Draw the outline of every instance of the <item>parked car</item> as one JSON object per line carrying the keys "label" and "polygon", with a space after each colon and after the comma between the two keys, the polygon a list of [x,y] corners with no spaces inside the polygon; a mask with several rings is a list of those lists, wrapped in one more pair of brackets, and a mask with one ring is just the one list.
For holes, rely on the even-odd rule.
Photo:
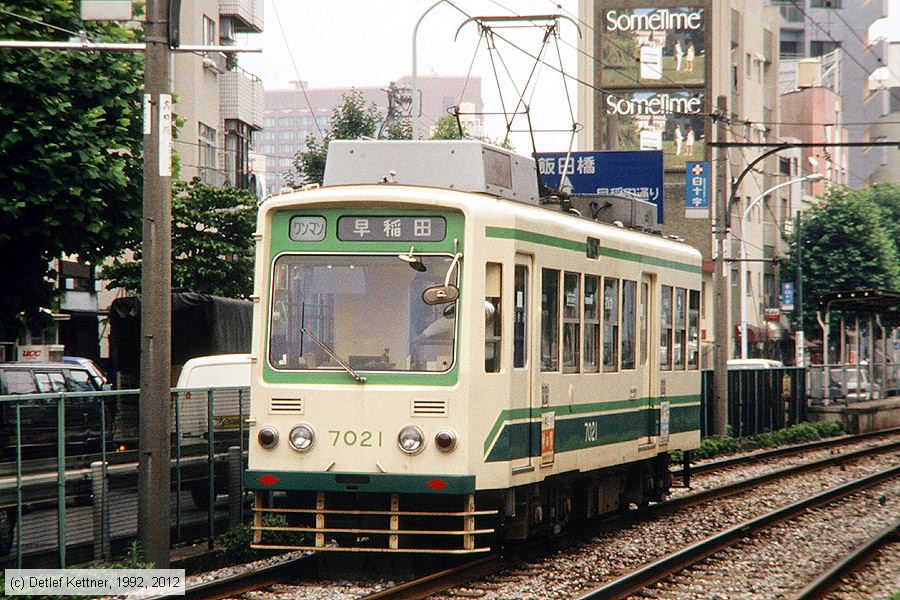
{"label": "parked car", "polygon": [[[865,367],[860,369],[850,368],[845,370],[837,369],[831,369],[829,379],[829,397],[833,399],[862,400],[877,399],[881,397],[881,389],[879,384],[868,381],[868,375]],[[843,393],[846,388],[846,394]]]}
{"label": "parked car", "polygon": [[82,357],[64,356],[63,359],[63,363],[69,364],[78,365],[87,369],[98,388],[106,390],[111,389],[111,386],[108,382],[107,378],[97,366],[92,359]]}
{"label": "parked car", "polygon": [[[0,395],[45,394],[45,393],[98,391],[103,388],[95,379],[95,375],[85,367],[66,363],[43,363],[9,362],[0,364]],[[57,439],[57,401],[45,399],[19,403],[22,435],[21,451],[23,459],[56,457]],[[89,396],[66,399],[65,404],[65,446],[67,456],[99,452],[101,440],[101,400]],[[16,460],[16,401],[0,401],[0,422],[10,435],[4,437],[0,449],[0,462]],[[108,430],[112,425],[116,403],[106,402],[106,413]]]}

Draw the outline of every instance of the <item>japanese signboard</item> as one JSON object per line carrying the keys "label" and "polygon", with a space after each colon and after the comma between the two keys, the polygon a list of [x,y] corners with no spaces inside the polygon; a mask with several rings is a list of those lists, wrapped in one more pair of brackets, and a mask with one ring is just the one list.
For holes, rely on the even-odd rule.
{"label": "japanese signboard", "polygon": [[781,311],[794,311],[794,299],[795,295],[794,290],[794,283],[790,282],[783,282],[781,285]]}
{"label": "japanese signboard", "polygon": [[446,219],[442,217],[408,216],[346,216],[338,218],[337,229],[337,236],[339,240],[346,241],[423,241],[432,242],[444,240],[446,235]]}
{"label": "japanese signboard", "polygon": [[572,194],[613,195],[639,199],[656,204],[659,224],[663,222],[663,153],[659,151],[595,151],[597,152],[541,153],[536,155],[542,184],[553,190],[561,190]]}
{"label": "japanese signboard", "polygon": [[685,218],[708,218],[710,206],[709,167],[709,161],[686,162],[685,183]]}
{"label": "japanese signboard", "polygon": [[601,45],[601,82],[603,87],[622,87],[703,85],[705,81],[706,55],[706,29],[704,9],[700,7],[670,7],[666,8],[610,8],[602,11],[600,17],[599,37]]}
{"label": "japanese signboard", "polygon": [[546,412],[542,414],[541,423],[541,466],[548,466],[553,464],[555,459],[555,412]]}

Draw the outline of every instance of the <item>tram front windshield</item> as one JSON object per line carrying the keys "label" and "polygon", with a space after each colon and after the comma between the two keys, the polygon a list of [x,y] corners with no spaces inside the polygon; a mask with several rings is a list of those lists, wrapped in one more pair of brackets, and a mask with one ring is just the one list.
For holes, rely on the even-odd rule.
{"label": "tram front windshield", "polygon": [[356,371],[391,371],[442,372],[451,369],[454,359],[456,320],[456,303],[427,305],[421,295],[427,287],[443,285],[453,257],[449,255],[416,255],[412,257],[389,255],[304,255],[286,254],[278,257],[274,264],[269,327],[268,357],[271,367],[280,370],[341,370],[339,359]]}

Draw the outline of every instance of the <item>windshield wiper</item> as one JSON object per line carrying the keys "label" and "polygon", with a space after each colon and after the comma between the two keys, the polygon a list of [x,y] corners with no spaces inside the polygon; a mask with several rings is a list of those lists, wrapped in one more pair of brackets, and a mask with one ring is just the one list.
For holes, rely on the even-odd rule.
{"label": "windshield wiper", "polygon": [[326,343],[321,340],[307,328],[303,324],[298,327],[302,333],[310,336],[313,340],[328,356],[339,364],[353,379],[359,383],[364,383],[368,380],[366,377],[359,374],[356,371],[340,358],[337,355]]}

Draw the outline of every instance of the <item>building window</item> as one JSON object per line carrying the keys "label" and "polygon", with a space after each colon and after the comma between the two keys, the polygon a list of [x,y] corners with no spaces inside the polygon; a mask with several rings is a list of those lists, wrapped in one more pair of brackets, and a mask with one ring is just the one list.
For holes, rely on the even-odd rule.
{"label": "building window", "polygon": [[203,18],[202,45],[207,46],[214,46],[218,45],[218,40],[216,36],[216,22],[208,17],[204,15]]}
{"label": "building window", "polygon": [[251,132],[249,126],[241,121],[229,119],[226,123],[225,150],[226,176],[229,183],[234,186],[243,189],[248,189],[249,179],[249,156]]}
{"label": "building window", "polygon": [[577,273],[566,272],[564,276],[563,337],[563,372],[578,372],[580,364],[580,349],[581,345],[580,334],[581,325],[580,321],[581,311],[580,303],[581,299],[580,280],[581,276]]}
{"label": "building window", "polygon": [[810,57],[818,57],[829,53],[840,47],[840,42],[830,41],[810,41]]}
{"label": "building window", "polygon": [[210,184],[214,181],[214,175],[216,167],[216,130],[202,123],[198,123],[198,139],[199,153],[198,157],[199,177],[202,182]]}
{"label": "building window", "polygon": [[842,5],[842,0],[810,0],[810,8],[821,8],[838,9],[842,8],[841,3]]}

